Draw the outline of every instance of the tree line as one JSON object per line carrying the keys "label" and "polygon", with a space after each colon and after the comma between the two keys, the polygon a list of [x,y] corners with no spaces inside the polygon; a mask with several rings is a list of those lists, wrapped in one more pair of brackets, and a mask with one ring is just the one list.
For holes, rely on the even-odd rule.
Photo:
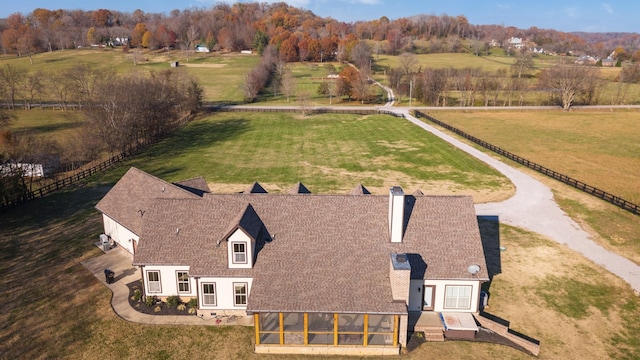
{"label": "tree line", "polygon": [[189,52],[198,44],[205,45],[215,50],[235,51],[253,49],[261,53],[267,45],[274,45],[284,61],[314,61],[347,60],[354,46],[362,40],[369,40],[375,43],[374,53],[400,54],[404,52],[419,53],[469,51],[464,42],[471,42],[476,49],[487,48],[490,41],[506,47],[510,37],[520,37],[556,53],[585,53],[605,57],[614,50],[625,59],[640,59],[639,43],[640,34],[613,34],[597,36],[589,33],[566,33],[554,30],[536,28],[522,29],[499,25],[471,25],[465,16],[433,15],[419,15],[391,20],[384,16],[379,19],[346,23],[330,18],[321,18],[309,11],[280,3],[220,3],[209,8],[176,9],[167,14],[147,13],[139,9],[131,13],[105,9],[91,11],[37,8],[28,14],[14,13],[0,24],[2,52],[30,56],[37,52],[76,48],[80,46],[104,46],[123,45],[127,47],[158,49],[163,48],[178,48]]}
{"label": "tree line", "polygon": [[[530,52],[522,51],[516,53],[516,58],[511,66],[492,71],[469,67],[457,69],[453,68],[419,68],[415,54],[403,53],[398,58],[398,66],[387,71],[387,81],[398,94],[414,98],[428,106],[512,106],[535,105],[560,105],[567,111],[573,104],[590,105],[610,104],[615,105],[624,105],[628,100],[630,85],[640,83],[640,64],[631,64],[624,66],[615,82],[611,83],[599,77],[598,67],[580,65],[568,60],[536,72],[534,68],[533,57]],[[607,98],[602,97],[606,86],[610,87]],[[529,96],[535,92],[539,95]]]}
{"label": "tree line", "polygon": [[[23,132],[12,132],[8,126],[14,119],[13,112],[4,109],[0,111],[0,174],[0,202],[18,198],[31,189],[36,179],[35,173],[25,177],[25,166],[20,164],[41,164],[46,167],[55,167],[59,169],[72,169],[99,158],[100,154],[107,152],[112,154],[129,150],[139,144],[157,139],[165,135],[201,109],[202,88],[180,68],[153,72],[148,77],[136,74],[117,75],[113,70],[93,68],[83,65],[70,69],[48,73],[26,74],[7,63],[0,71],[0,84],[4,85],[1,90],[10,108],[16,108],[16,101],[21,101],[25,108],[29,109],[33,93],[22,91],[35,82],[40,83],[51,91],[63,97],[64,101],[58,99],[60,108],[65,109],[71,102],[83,112],[84,120],[78,134],[69,142],[61,144],[52,139]],[[21,98],[16,94],[26,94],[27,98]],[[7,77],[16,80],[7,82]]]}

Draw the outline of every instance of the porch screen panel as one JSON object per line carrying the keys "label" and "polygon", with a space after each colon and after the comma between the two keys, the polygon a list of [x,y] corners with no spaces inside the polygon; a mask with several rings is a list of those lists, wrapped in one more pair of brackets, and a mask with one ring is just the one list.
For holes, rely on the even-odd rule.
{"label": "porch screen panel", "polygon": [[393,315],[386,315],[370,314],[368,317],[368,337],[367,341],[368,345],[393,345],[394,325]]}
{"label": "porch screen panel", "polygon": [[304,344],[304,313],[283,313],[284,331],[284,344],[295,344],[300,345]]}
{"label": "porch screen panel", "polygon": [[309,345],[333,345],[334,339],[334,317],[332,313],[308,313],[308,321]]}
{"label": "porch screen panel", "polygon": [[279,313],[259,313],[260,344],[280,344],[280,334],[279,317]]}
{"label": "porch screen panel", "polygon": [[340,314],[338,322],[338,345],[362,345],[364,340],[364,314]]}

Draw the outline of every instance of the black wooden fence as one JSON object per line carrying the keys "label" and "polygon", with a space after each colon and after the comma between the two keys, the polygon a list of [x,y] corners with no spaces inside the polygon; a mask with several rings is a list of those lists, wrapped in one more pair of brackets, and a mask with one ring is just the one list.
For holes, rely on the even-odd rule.
{"label": "black wooden fence", "polygon": [[529,168],[562,182],[591,195],[595,196],[634,214],[640,215],[640,206],[617,196],[595,187],[587,184],[523,158],[468,134],[456,128],[419,111],[415,111],[416,117],[427,119],[435,124],[463,137],[481,146],[505,157]]}
{"label": "black wooden fence", "polygon": [[141,143],[129,150],[120,153],[99,164],[87,169],[78,172],[74,174],[39,188],[32,191],[29,191],[22,197],[10,202],[0,202],[0,213],[12,208],[16,206],[35,199],[40,198],[72,185],[80,181],[97,173],[108,169],[119,163],[128,157],[142,150],[152,144],[158,141],[158,139],[152,139]]}

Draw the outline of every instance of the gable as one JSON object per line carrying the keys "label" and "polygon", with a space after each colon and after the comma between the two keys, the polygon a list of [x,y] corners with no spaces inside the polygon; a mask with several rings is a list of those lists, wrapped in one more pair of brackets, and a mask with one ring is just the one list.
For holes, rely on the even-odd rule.
{"label": "gable", "polygon": [[134,167],[132,167],[95,206],[98,210],[139,236],[141,229],[143,220],[149,205],[148,202],[153,199],[158,198],[192,199],[199,198],[197,195],[142,171]]}

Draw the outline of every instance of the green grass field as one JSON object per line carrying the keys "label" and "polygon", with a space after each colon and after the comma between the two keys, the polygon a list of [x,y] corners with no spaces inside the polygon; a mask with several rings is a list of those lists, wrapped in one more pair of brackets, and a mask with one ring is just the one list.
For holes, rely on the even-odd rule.
{"label": "green grass field", "polygon": [[420,186],[424,192],[447,190],[456,193],[470,193],[482,197],[490,193],[503,193],[511,187],[506,179],[480,162],[465,155],[451,146],[421,131],[406,121],[389,116],[317,115],[302,118],[296,114],[277,114],[217,113],[189,124],[175,135],[157,145],[143,157],[138,158],[131,164],[169,180],[201,175],[210,182],[224,184],[249,184],[255,180],[270,185],[275,189],[289,188],[298,181],[304,182],[314,193],[347,192],[361,182],[372,191],[378,189],[383,193],[390,186],[401,185],[413,191]]}
{"label": "green grass field", "polygon": [[72,140],[77,137],[84,121],[83,113],[76,111],[26,110],[16,110],[11,112],[14,117],[9,125],[9,129],[15,133],[28,133],[37,136],[43,136],[61,143],[65,143]]}

